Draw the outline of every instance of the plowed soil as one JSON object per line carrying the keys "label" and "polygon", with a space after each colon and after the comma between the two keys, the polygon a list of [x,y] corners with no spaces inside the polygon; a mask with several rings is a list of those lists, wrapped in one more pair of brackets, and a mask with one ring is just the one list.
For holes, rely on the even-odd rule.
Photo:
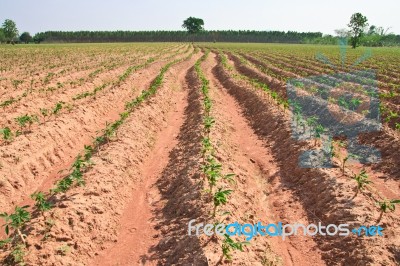
{"label": "plowed soil", "polygon": [[[82,85],[38,97],[33,93],[10,106],[0,116],[0,123],[5,126],[21,114],[37,112],[42,107],[50,108],[60,101],[72,104],[74,108],[35,124],[27,132],[0,146],[0,211],[12,212],[15,206],[34,205],[30,195],[35,192],[49,190],[71,166],[85,145],[89,145],[105,126],[118,119],[128,101],[132,101],[151,86],[162,68],[171,61],[178,59],[166,72],[156,93],[136,107],[118,129],[114,137],[97,151],[91,159],[92,165],[83,175],[86,185],[73,187],[61,195],[50,198],[54,206],[50,211],[33,213],[32,218],[21,230],[26,236],[25,265],[272,265],[400,265],[400,241],[399,210],[385,214],[379,222],[385,229],[385,237],[329,236],[291,236],[284,240],[279,237],[256,236],[240,251],[232,251],[232,262],[223,258],[221,249],[222,237],[188,236],[188,222],[195,218],[197,223],[234,222],[254,224],[258,222],[269,223],[337,224],[344,223],[355,226],[376,224],[380,213],[369,196],[369,192],[359,193],[355,198],[356,187],[353,179],[342,175],[340,169],[311,169],[298,167],[298,159],[302,151],[312,149],[310,142],[299,142],[291,137],[289,110],[282,110],[261,91],[255,88],[247,81],[235,78],[235,73],[263,81],[281,94],[285,95],[284,83],[259,71],[250,65],[243,65],[235,55],[226,53],[232,72],[222,65],[220,52],[211,51],[200,67],[209,83],[212,105],[211,116],[216,120],[209,135],[215,147],[215,157],[222,166],[222,173],[235,173],[235,182],[221,181],[223,185],[233,190],[226,205],[219,208],[215,219],[212,215],[213,204],[204,182],[201,168],[204,109],[201,79],[196,73],[195,64],[205,53],[206,49],[195,49],[190,45],[174,45],[158,56],[155,50],[151,55],[156,60],[132,73],[119,85],[113,85],[129,66],[142,64],[151,57],[137,53],[131,54],[133,58],[109,71],[105,69]],[[388,198],[397,198],[400,192],[398,166],[389,169],[389,165],[400,160],[392,154],[399,140],[386,131],[375,137],[386,161],[376,166],[367,165],[375,188]],[[108,82],[112,83],[97,94],[75,101],[72,97]],[[89,60],[91,69],[70,74],[68,80],[76,80],[94,71],[98,65]],[[18,265],[10,259],[10,250],[3,249],[0,258],[4,265]],[[351,170],[359,170],[363,167],[355,164]],[[13,94],[3,93],[4,99]],[[61,77],[53,82],[64,82]],[[25,88],[15,94],[24,93]]]}

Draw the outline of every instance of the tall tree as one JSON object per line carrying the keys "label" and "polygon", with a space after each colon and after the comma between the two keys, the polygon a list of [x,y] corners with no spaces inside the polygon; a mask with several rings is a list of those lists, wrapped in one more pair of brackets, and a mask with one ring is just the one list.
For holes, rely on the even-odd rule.
{"label": "tall tree", "polygon": [[6,41],[6,40],[3,29],[1,27],[0,30],[0,43],[2,43]]}
{"label": "tall tree", "polygon": [[192,34],[197,33],[198,33],[204,30],[204,22],[202,19],[193,17],[190,17],[185,20],[184,21],[182,27],[187,29],[188,33]]}
{"label": "tall tree", "polygon": [[29,32],[23,32],[20,37],[21,38],[19,38],[21,42],[26,43],[26,44],[32,41],[32,37]]}
{"label": "tall tree", "polygon": [[362,36],[363,36],[365,28],[368,26],[367,19],[367,18],[360,13],[356,13],[351,16],[350,22],[347,27],[350,27],[351,35],[352,33],[351,39],[350,41],[353,48],[355,48],[360,45]]}
{"label": "tall tree", "polygon": [[15,38],[18,36],[18,30],[15,22],[9,19],[6,19],[2,25],[2,26],[6,40],[13,43]]}

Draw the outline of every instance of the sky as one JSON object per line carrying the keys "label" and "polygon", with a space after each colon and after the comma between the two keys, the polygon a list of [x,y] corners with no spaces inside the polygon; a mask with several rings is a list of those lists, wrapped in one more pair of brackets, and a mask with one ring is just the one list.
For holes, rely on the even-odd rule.
{"label": "sky", "polygon": [[368,18],[370,25],[382,26],[386,28],[391,27],[390,31],[400,35],[400,17],[398,13],[400,9],[400,0],[382,0],[378,1],[360,0],[337,0],[333,1],[321,0],[207,0],[196,1],[172,0],[167,1],[157,0],[27,0],[0,0],[0,23],[6,19],[11,19],[15,21],[20,32],[27,31],[33,34],[39,32],[53,30],[71,31],[82,30],[182,30],[181,26],[184,19],[190,16],[198,17],[204,20],[206,29],[211,30],[270,30],[312,32],[321,32],[327,34],[334,34],[335,29],[345,28],[353,13],[360,12]]}

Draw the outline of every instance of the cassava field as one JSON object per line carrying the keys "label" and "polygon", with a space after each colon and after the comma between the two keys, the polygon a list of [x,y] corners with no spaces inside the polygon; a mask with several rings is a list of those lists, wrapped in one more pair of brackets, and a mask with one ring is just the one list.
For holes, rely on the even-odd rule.
{"label": "cassava field", "polygon": [[[142,43],[138,44],[77,44],[0,46],[0,165],[1,265],[327,265],[399,265],[400,257],[400,141],[400,48],[348,49],[345,58],[339,47],[273,44]],[[332,107],[355,116],[367,114],[361,111],[366,95],[356,81],[368,85],[372,77],[350,74],[356,70],[371,70],[376,74],[374,81],[378,89],[380,129],[358,134],[357,142],[380,150],[380,160],[375,163],[361,163],[347,149],[350,142],[344,136],[332,136],[328,148],[333,167],[301,167],[299,162],[302,152],[322,148],[325,129],[317,117],[302,117],[303,111],[288,95],[287,87],[291,80],[313,77],[312,87],[299,81],[295,84],[299,93],[324,101]],[[239,223],[328,224],[348,224],[350,229],[365,226],[380,225],[384,235],[367,236],[364,231],[347,235],[325,235],[257,236],[248,241],[245,236],[195,235],[195,228],[189,236],[188,224],[195,218],[197,224]],[[346,84],[359,91],[360,98],[323,97],[332,89],[343,89]],[[297,139],[293,136],[294,128],[301,128],[308,137]]]}

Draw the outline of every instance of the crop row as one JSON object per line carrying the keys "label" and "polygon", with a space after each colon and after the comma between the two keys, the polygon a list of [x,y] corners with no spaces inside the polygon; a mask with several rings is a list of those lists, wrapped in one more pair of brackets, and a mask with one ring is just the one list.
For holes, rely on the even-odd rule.
{"label": "crop row", "polygon": [[[31,132],[31,126],[35,123],[39,123],[39,116],[43,117],[42,123],[45,123],[47,118],[54,117],[54,119],[61,114],[61,110],[64,109],[68,112],[72,111],[74,107],[74,103],[57,102],[55,106],[51,109],[45,108],[40,108],[39,114],[27,114],[19,116],[14,119],[18,127],[14,132],[12,130],[9,125],[1,129],[0,128],[0,133],[2,137],[4,144],[8,144],[12,141],[14,136],[17,137],[23,134]],[[110,89],[118,87],[133,73],[139,70],[147,67],[158,58],[149,58],[145,63],[138,65],[134,66],[130,66],[123,74],[119,76],[117,80],[112,82],[106,82],[101,85],[96,87],[91,91],[87,91],[76,95],[72,97],[73,101],[79,100],[88,97],[95,97],[99,92],[103,90],[108,86],[110,86]],[[173,54],[167,58],[170,59],[177,56],[177,54]],[[184,54],[190,50],[190,45],[183,53]]]}
{"label": "crop row", "polygon": [[[350,178],[356,182],[356,192],[355,197],[361,192],[366,196],[371,198],[380,211],[380,216],[377,221],[380,221],[384,213],[389,212],[393,212],[395,209],[395,205],[400,203],[400,199],[388,199],[383,196],[376,189],[371,186],[372,182],[369,178],[368,172],[363,168],[359,173],[355,173],[349,168],[347,163],[352,159],[358,159],[358,156],[350,153],[345,154],[346,143],[339,140],[333,140],[325,135],[327,129],[319,122],[319,118],[315,116],[305,116],[301,106],[295,102],[291,101],[289,110],[290,112],[296,127],[305,134],[309,134],[315,141],[312,148],[317,147],[317,140],[322,140],[327,141],[328,145],[323,145],[323,151],[327,158],[336,158],[333,162],[341,171],[342,175]],[[228,64],[227,60],[224,54],[220,54],[221,63],[225,70],[235,79],[247,82],[250,86],[267,94],[267,98],[270,103],[275,103],[278,107],[283,105],[278,100],[271,101],[271,91],[268,87],[268,85],[256,80],[247,77],[236,72],[232,66]],[[289,101],[282,99],[281,101],[285,102],[289,105]],[[364,193],[366,188],[371,193]],[[284,113],[287,108],[283,108]]]}
{"label": "crop row", "polygon": [[[208,183],[208,188],[206,191],[213,203],[212,217],[216,218],[218,208],[228,203],[229,199],[229,195],[234,191],[226,188],[223,184],[219,186],[222,180],[235,183],[234,176],[236,175],[232,173],[226,174],[222,174],[222,164],[218,162],[216,155],[216,148],[211,138],[211,130],[215,123],[215,119],[211,114],[213,104],[209,94],[210,87],[209,86],[209,81],[204,74],[201,68],[201,63],[206,60],[210,52],[208,49],[205,54],[195,63],[195,68],[197,75],[201,82],[201,89],[203,97],[203,103],[204,111],[203,124],[202,153],[202,165],[201,165],[203,180],[203,184]],[[235,250],[243,251],[243,246],[249,243],[247,242],[235,242],[229,235],[225,234],[221,245],[222,254],[221,259],[225,259],[231,262],[232,258],[231,252]],[[229,212],[224,212],[220,215],[229,215]],[[216,220],[214,224],[218,224],[220,223]]]}
{"label": "crop row", "polygon": [[[142,103],[148,99],[157,92],[157,89],[161,86],[164,79],[165,73],[169,70],[171,66],[188,59],[193,55],[194,51],[186,57],[177,59],[166,64],[160,71],[147,90],[145,90],[135,99],[126,103],[124,112],[120,113],[120,118],[112,123],[106,125],[101,134],[93,139],[92,145],[85,145],[83,151],[76,158],[69,170],[69,173],[58,181],[48,192],[38,191],[32,194],[31,197],[36,203],[32,206],[16,206],[13,213],[7,213],[5,212],[0,215],[5,221],[5,232],[8,237],[0,242],[0,248],[10,251],[6,260],[16,264],[23,264],[26,251],[26,238],[30,236],[24,234],[32,217],[37,213],[42,215],[53,208],[58,197],[74,187],[85,185],[84,174],[93,166],[91,159],[100,149],[103,146],[113,140],[119,128],[126,120],[131,112]],[[44,230],[43,234],[49,233]]]}

